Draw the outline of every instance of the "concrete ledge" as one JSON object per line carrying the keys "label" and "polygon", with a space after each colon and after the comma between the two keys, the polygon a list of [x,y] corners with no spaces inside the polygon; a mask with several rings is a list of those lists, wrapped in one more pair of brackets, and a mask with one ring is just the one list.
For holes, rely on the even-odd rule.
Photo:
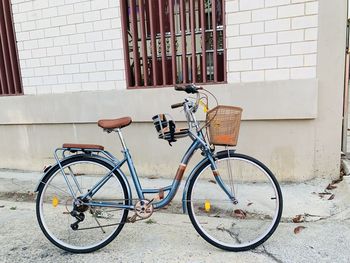
{"label": "concrete ledge", "polygon": [[[174,118],[179,121],[184,121],[184,114],[178,110],[171,111],[170,104],[181,102],[186,93],[176,92],[171,88],[163,88],[161,89],[147,89],[118,91],[118,90],[95,92],[97,91],[86,92],[29,96],[7,97],[1,98],[0,111],[0,124],[31,124],[70,123],[92,123],[101,118],[113,118],[130,115],[135,122],[149,122],[154,114],[165,112],[171,112]],[[317,118],[318,82],[315,78],[307,80],[296,80],[232,84],[228,84],[220,86],[206,86],[209,90],[215,94],[221,104],[241,106],[244,110],[242,120],[270,120],[303,119],[312,119]],[[204,118],[203,112],[198,118]]]}

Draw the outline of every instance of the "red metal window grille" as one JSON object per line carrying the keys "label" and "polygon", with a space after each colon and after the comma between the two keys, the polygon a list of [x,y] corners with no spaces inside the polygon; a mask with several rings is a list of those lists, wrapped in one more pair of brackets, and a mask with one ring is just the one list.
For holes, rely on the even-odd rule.
{"label": "red metal window grille", "polygon": [[135,88],[165,86],[183,83],[221,83],[226,81],[225,17],[224,0],[121,0],[121,12],[125,55],[126,77],[128,88]]}
{"label": "red metal window grille", "polygon": [[22,90],[20,74],[18,60],[16,43],[14,30],[12,20],[12,12],[11,7],[10,0],[0,0],[0,96],[9,95],[18,95],[23,94]]}

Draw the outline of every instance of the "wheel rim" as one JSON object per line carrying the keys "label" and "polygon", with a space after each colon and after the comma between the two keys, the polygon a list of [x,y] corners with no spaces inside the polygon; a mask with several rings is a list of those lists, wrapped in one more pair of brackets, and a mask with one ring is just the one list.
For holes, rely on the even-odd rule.
{"label": "wheel rim", "polygon": [[[109,241],[121,227],[120,223],[124,223],[124,217],[125,210],[110,208],[91,207],[81,209],[80,213],[84,214],[84,220],[78,224],[80,230],[74,231],[70,226],[78,220],[69,214],[73,209],[73,202],[61,171],[58,169],[49,179],[44,186],[39,202],[39,214],[41,223],[44,230],[51,241],[62,248],[66,248],[72,250],[88,250],[102,246],[105,242]],[[63,168],[68,177],[74,191],[78,195],[85,192],[90,188],[104,175],[110,172],[108,168],[95,162],[89,161],[80,161],[68,164]],[[103,187],[102,187],[94,197],[92,201],[112,201],[125,204],[125,194],[122,185],[114,174]],[[76,180],[74,180],[72,176],[68,176],[70,171],[74,172]],[[98,227],[91,229],[85,229],[91,227]],[[72,168],[69,171],[68,167]]]}
{"label": "wheel rim", "polygon": [[[230,157],[230,163],[234,182],[233,191],[234,191],[239,203],[234,205],[217,183],[213,177],[210,165],[206,166],[196,178],[190,193],[191,199],[190,207],[193,218],[200,234],[211,243],[220,247],[236,249],[242,249],[256,246],[263,242],[270,236],[277,226],[280,216],[280,198],[278,189],[267,171],[254,162],[241,157]],[[227,157],[217,161],[218,169],[221,176],[228,186],[229,176],[225,176],[224,167],[227,167]],[[233,189],[229,186],[230,191]]]}

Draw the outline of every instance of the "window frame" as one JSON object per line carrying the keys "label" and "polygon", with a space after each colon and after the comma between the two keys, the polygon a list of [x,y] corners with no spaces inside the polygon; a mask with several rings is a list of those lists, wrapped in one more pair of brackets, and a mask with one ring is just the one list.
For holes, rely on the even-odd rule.
{"label": "window frame", "polygon": [[13,21],[12,9],[11,5],[10,0],[0,0],[0,97],[7,96],[14,96],[23,95],[23,90],[21,78],[19,59],[18,55],[17,44]]}
{"label": "window frame", "polygon": [[[164,5],[164,0],[122,0],[120,5],[121,11],[122,33],[124,50],[125,76],[128,89],[171,87],[183,84],[193,83],[204,85],[227,84],[227,59],[226,36],[226,19],[225,0],[211,0],[211,3],[215,2],[215,6],[211,4],[211,22],[216,25],[216,30],[206,28],[204,31],[202,26],[205,21],[204,15],[205,9],[204,5],[207,0],[198,0],[194,6],[192,0],[166,0],[169,14],[166,18],[163,12],[159,12],[164,9],[157,7]],[[179,35],[175,36],[174,7],[177,3],[179,6],[179,16],[181,16],[181,23],[186,20],[186,26],[186,30],[179,29],[181,36],[181,64],[175,59],[179,56],[177,47]],[[159,22],[156,34],[147,30],[154,31],[156,26],[152,20],[154,16],[154,9],[158,9]],[[216,5],[221,3],[221,24],[217,26],[216,15]],[[213,73],[211,73],[212,79],[207,79],[209,66],[208,61],[208,56],[211,52]],[[204,44],[207,45],[208,32],[213,36],[209,39],[216,39],[216,41],[212,41],[212,49],[202,48]],[[199,29],[195,28],[195,15],[189,15],[190,19],[186,19],[187,11],[198,16],[197,25]],[[221,41],[221,49],[218,49],[218,36],[220,31],[222,32]],[[145,22],[145,17],[151,18],[149,22],[138,23],[138,18],[137,11],[139,14],[139,18]],[[196,54],[188,53],[186,49],[189,44]],[[151,1],[155,1],[158,5],[154,8],[149,8]],[[165,72],[168,65],[171,65],[171,74]],[[170,53],[164,49],[166,43],[170,48]],[[131,68],[133,57],[135,57],[135,67]],[[147,53],[147,65],[142,61]],[[162,47],[158,56],[157,45]],[[134,36],[136,36],[137,41],[128,40]],[[182,79],[178,77],[180,74],[179,65],[181,68]],[[147,49],[148,43],[151,45],[149,53]],[[167,25],[164,24],[164,20],[168,18]],[[149,63],[152,67],[151,73],[149,70]],[[183,8],[187,3],[189,9]],[[153,70],[154,66],[158,66],[157,70]],[[199,51],[195,44],[200,45]],[[157,80],[161,74],[161,81]],[[140,9],[146,10],[140,13]],[[138,29],[133,25],[138,25]],[[147,35],[149,42],[146,40]],[[160,72],[156,71],[160,68]],[[200,35],[199,40],[197,35]],[[147,70],[146,74],[143,73]]]}

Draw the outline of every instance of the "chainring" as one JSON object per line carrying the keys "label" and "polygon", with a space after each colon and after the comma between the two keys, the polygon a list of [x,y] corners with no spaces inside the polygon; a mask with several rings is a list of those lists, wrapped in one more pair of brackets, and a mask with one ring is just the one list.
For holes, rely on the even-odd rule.
{"label": "chainring", "polygon": [[153,213],[154,209],[153,204],[148,200],[139,200],[135,205],[135,214],[142,219],[146,219],[150,217]]}

